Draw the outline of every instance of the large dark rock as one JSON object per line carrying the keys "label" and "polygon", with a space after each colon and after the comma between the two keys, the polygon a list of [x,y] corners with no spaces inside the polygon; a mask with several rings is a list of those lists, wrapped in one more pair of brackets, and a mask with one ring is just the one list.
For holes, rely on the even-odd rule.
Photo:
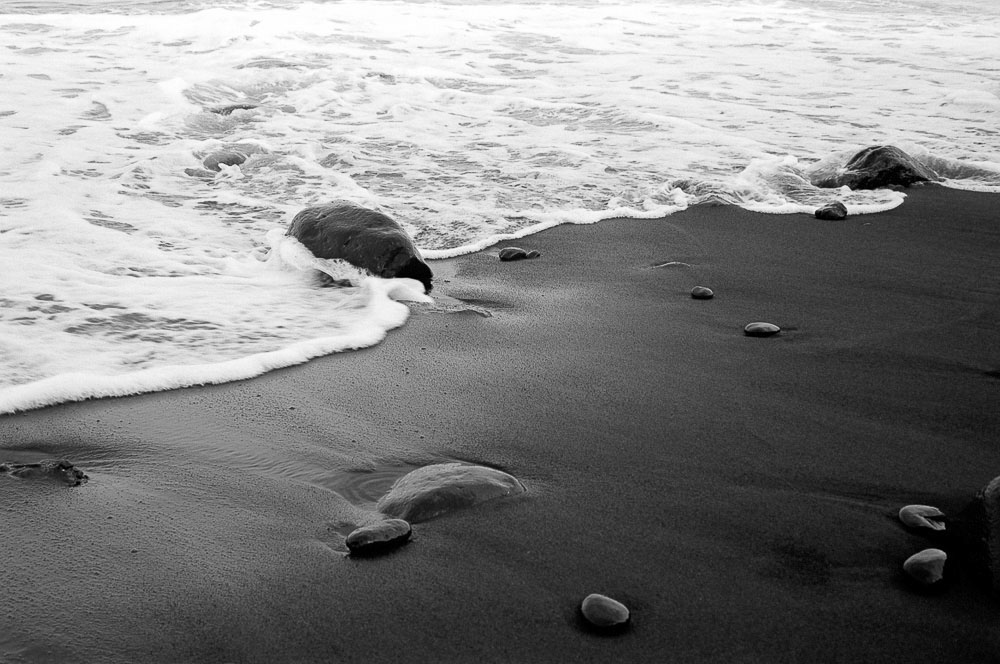
{"label": "large dark rock", "polygon": [[410,237],[397,222],[386,215],[346,201],[339,201],[327,205],[309,208],[299,213],[294,217],[286,234],[297,239],[319,258],[344,260],[377,276],[385,278],[411,278],[423,283],[427,292],[431,291],[433,274]]}
{"label": "large dark rock", "polygon": [[1000,594],[1000,475],[989,483],[978,493],[974,501],[960,516],[962,527],[960,531],[961,540],[964,545],[971,572],[987,586]]}
{"label": "large dark rock", "polygon": [[901,150],[893,146],[871,146],[859,152],[851,158],[843,170],[830,177],[812,183],[819,187],[836,187],[847,186],[852,189],[873,189],[892,186],[900,186],[907,187],[915,183],[940,180],[938,176],[930,169]]}

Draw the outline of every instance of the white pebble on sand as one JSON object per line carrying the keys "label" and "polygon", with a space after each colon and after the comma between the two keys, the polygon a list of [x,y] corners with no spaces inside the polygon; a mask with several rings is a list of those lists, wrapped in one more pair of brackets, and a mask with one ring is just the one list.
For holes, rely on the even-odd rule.
{"label": "white pebble on sand", "polygon": [[747,336],[758,337],[766,337],[775,335],[779,333],[781,329],[780,327],[771,323],[763,322],[752,322],[745,326],[744,331]]}
{"label": "white pebble on sand", "polygon": [[630,613],[628,608],[620,602],[604,595],[594,593],[589,595],[582,601],[580,609],[583,616],[590,624],[597,628],[608,629],[623,627],[630,620]]}
{"label": "white pebble on sand", "polygon": [[899,518],[904,525],[913,528],[925,528],[937,531],[946,530],[946,525],[940,518],[945,516],[943,512],[935,507],[924,505],[909,505],[900,509],[899,514]]}
{"label": "white pebble on sand", "polygon": [[913,579],[922,585],[929,586],[943,579],[944,568],[948,555],[940,549],[930,548],[921,551],[909,557],[903,564],[904,571]]}

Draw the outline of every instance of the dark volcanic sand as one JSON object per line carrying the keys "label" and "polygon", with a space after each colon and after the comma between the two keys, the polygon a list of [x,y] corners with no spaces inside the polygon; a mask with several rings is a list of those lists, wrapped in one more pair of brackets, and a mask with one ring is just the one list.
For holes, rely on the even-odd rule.
{"label": "dark volcanic sand", "polygon": [[[529,238],[541,259],[501,264],[495,250],[434,263],[437,296],[456,297],[493,316],[415,308],[411,321],[381,344],[234,384],[64,406],[0,419],[0,456],[66,458],[90,476],[79,488],[0,477],[4,607],[0,614],[0,660],[16,662],[985,662],[1000,654],[1000,610],[985,592],[961,576],[941,595],[913,593],[900,576],[903,560],[931,543],[897,523],[899,507],[920,502],[954,513],[1000,470],[1000,284],[996,269],[1000,248],[998,197],[929,187],[912,189],[900,209],[829,223],[804,215],[762,215],[727,207],[698,207],[659,221],[617,220],[588,227],[559,227]],[[419,523],[408,546],[372,560],[346,557],[343,536],[374,517],[369,510],[394,477],[424,463],[461,460],[499,467],[522,480],[528,492]],[[611,638],[582,631],[576,615],[580,601],[593,591],[618,599],[631,609],[631,629]],[[781,335],[763,339],[745,337],[742,326],[759,319],[781,325]],[[691,299],[695,284],[714,289],[713,301]],[[360,508],[324,487],[338,488]]]}

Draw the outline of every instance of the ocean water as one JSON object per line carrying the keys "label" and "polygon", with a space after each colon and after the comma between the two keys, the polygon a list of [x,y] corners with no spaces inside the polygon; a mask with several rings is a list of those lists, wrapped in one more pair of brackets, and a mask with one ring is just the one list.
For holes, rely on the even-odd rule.
{"label": "ocean water", "polygon": [[[615,217],[660,217],[706,200],[774,213],[803,213],[836,196],[854,213],[882,211],[904,201],[901,193],[819,190],[809,183],[866,145],[894,143],[939,171],[948,186],[1000,193],[1000,5],[962,0],[570,0],[526,4],[469,2],[104,0],[0,0],[0,413],[67,401],[240,379],[331,352],[370,345],[407,319],[407,300],[425,300],[411,281],[374,279],[335,262],[317,261],[282,233],[293,215],[306,206],[344,198],[383,210],[404,224],[429,259],[456,255],[562,223],[589,223]],[[213,172],[203,166],[205,157],[235,147],[250,155],[245,163]],[[356,288],[318,288],[315,269],[353,278]]]}

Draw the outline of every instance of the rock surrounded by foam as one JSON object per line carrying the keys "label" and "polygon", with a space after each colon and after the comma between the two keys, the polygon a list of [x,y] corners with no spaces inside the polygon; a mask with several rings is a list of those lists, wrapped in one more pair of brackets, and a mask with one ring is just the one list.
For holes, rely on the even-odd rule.
{"label": "rock surrounded by foam", "polygon": [[625,605],[618,601],[604,595],[596,593],[592,593],[583,600],[579,610],[590,626],[599,630],[617,630],[626,626],[630,619],[630,611]]}
{"label": "rock surrounded by foam", "polygon": [[745,336],[758,337],[768,337],[776,335],[780,332],[781,328],[775,324],[764,322],[753,322],[746,325],[744,329]]}
{"label": "rock surrounded by foam", "polygon": [[937,531],[941,531],[946,529],[946,525],[943,521],[944,513],[936,507],[924,505],[909,505],[900,509],[899,514],[899,518],[903,524],[911,528],[918,529],[927,529]]}
{"label": "rock surrounded by foam", "polygon": [[304,209],[294,217],[286,234],[298,240],[318,258],[344,260],[353,265],[382,278],[410,278],[420,281],[429,293],[432,287],[432,272],[423,260],[420,252],[404,229],[394,220],[384,214],[347,201],[337,201],[331,204]]}
{"label": "rock surrounded by foam", "polygon": [[488,467],[455,463],[447,463],[425,466],[412,471],[395,482],[387,494],[380,499],[376,506],[377,510],[388,516],[413,522],[424,521],[457,510],[498,498],[524,493],[525,489],[518,479],[504,472]]}
{"label": "rock surrounded by foam", "polygon": [[240,150],[224,150],[209,155],[202,161],[205,168],[211,171],[217,172],[221,171],[223,165],[228,166],[235,166],[243,164],[249,156]]}
{"label": "rock surrounded by foam", "polygon": [[930,548],[921,551],[909,557],[903,564],[904,571],[915,581],[924,586],[930,586],[942,580],[944,575],[944,569],[947,559],[947,554],[942,549]]}
{"label": "rock surrounded by foam", "polygon": [[892,186],[908,186],[921,182],[938,181],[939,177],[930,169],[903,151],[893,146],[873,146],[860,151],[851,158],[843,169],[834,175],[814,183],[818,187],[837,187],[846,186],[852,189],[874,189]]}
{"label": "rock surrounded by foam", "polygon": [[412,531],[410,524],[406,521],[401,519],[388,519],[377,523],[359,528],[350,533],[346,539],[346,545],[353,556],[368,556],[381,554],[405,544],[410,538]]}
{"label": "rock surrounded by foam", "polygon": [[822,206],[815,211],[815,218],[825,220],[841,220],[846,218],[848,213],[845,205],[839,201],[833,201]]}
{"label": "rock surrounded by foam", "polygon": [[210,109],[214,113],[224,116],[230,116],[233,112],[238,111],[252,110],[257,108],[258,104],[248,103],[236,103]]}

